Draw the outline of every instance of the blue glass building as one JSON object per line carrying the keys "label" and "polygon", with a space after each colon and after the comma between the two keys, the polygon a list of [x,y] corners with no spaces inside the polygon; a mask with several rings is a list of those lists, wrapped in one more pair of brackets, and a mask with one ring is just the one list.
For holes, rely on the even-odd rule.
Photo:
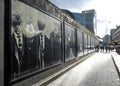
{"label": "blue glass building", "polygon": [[94,29],[95,31],[97,27],[96,16],[96,12],[93,8],[92,10],[86,10],[81,12],[83,13],[76,13],[72,12],[73,15],[77,21],[78,21],[87,28],[89,29],[87,30],[89,30],[93,33],[95,33]]}

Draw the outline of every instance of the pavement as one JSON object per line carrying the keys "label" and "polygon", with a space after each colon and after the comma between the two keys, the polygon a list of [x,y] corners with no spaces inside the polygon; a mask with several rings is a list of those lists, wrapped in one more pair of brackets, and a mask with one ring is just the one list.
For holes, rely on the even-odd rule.
{"label": "pavement", "polygon": [[[46,77],[46,79],[35,84],[32,86],[120,86],[120,55],[118,54],[114,51],[109,53],[103,52],[98,52],[91,56],[91,54],[88,59],[88,57],[83,61],[78,61],[76,66],[76,63],[75,66],[71,67],[71,70],[69,66],[67,70],[66,68],[67,71],[69,68],[69,71],[64,72],[63,74],[58,77],[57,76],[61,73],[61,72],[55,74],[55,76],[54,75],[54,74],[49,77]],[[52,77],[56,77],[58,78],[53,79]],[[48,84],[40,84],[42,83],[46,83]],[[64,71],[66,71],[64,70],[66,69],[62,70],[62,72]],[[48,83],[47,82],[48,79]]]}
{"label": "pavement", "polygon": [[120,54],[118,54],[118,53],[114,51],[115,52],[111,52],[111,55],[115,65],[118,73],[119,75],[119,79],[120,77]]}

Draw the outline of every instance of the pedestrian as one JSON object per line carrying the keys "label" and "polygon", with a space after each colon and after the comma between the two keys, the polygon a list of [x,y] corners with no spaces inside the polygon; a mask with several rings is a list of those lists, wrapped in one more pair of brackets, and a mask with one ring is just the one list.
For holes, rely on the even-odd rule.
{"label": "pedestrian", "polygon": [[109,44],[108,49],[110,54],[111,49]]}
{"label": "pedestrian", "polygon": [[97,43],[96,47],[96,51],[99,52],[99,45]]}
{"label": "pedestrian", "polygon": [[102,44],[102,52],[104,52],[104,46]]}
{"label": "pedestrian", "polygon": [[108,51],[108,46],[107,45],[105,46],[106,52],[107,54]]}

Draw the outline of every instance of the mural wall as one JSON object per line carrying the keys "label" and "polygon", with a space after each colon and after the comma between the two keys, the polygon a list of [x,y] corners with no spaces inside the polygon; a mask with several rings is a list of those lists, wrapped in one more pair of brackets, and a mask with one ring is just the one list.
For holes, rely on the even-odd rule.
{"label": "mural wall", "polygon": [[61,62],[61,25],[61,21],[58,20],[40,11],[21,2],[16,0],[12,0],[11,7],[11,38],[10,36],[11,40],[11,79],[14,79],[21,76],[37,70],[42,70],[48,67],[53,65],[60,64]]}
{"label": "mural wall", "polygon": [[[31,75],[31,76],[35,74],[41,77],[42,76],[46,76],[46,71],[48,74],[48,70],[50,73],[55,72],[48,69],[55,67],[56,70],[58,66],[59,67],[61,68],[59,64],[63,63],[62,64],[62,66],[66,65],[67,61],[75,59],[75,58],[84,55],[82,54],[87,54],[90,49],[88,48],[92,46],[94,47],[99,42],[95,40],[97,39],[92,38],[86,33],[85,33],[83,29],[77,28],[73,25],[72,25],[66,22],[69,20],[60,20],[53,16],[48,14],[47,11],[45,12],[41,10],[36,9],[36,8],[22,2],[18,0],[11,0],[11,18],[10,37],[9,35],[11,47],[10,53],[11,51],[10,64],[10,81],[17,82],[21,81],[25,76],[25,78]],[[37,73],[42,73],[45,75],[39,74]],[[9,82],[10,84],[13,82]]]}

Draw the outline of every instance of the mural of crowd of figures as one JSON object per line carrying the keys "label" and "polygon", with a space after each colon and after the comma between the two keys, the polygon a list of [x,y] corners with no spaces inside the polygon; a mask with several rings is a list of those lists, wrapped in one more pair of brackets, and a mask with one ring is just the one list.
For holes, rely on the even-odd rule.
{"label": "mural of crowd of figures", "polygon": [[91,37],[91,51],[93,51],[94,47],[94,45],[97,45],[97,43],[95,44],[94,38]]}
{"label": "mural of crowd of figures", "polygon": [[78,29],[77,32],[77,57],[84,55],[83,54],[83,47],[84,49],[83,44],[84,46],[83,41],[83,32],[82,31]]}
{"label": "mural of crowd of figures", "polygon": [[12,5],[11,24],[11,78],[13,79],[24,74],[37,70],[44,69],[52,65],[58,64],[61,63],[61,21],[49,16],[48,15],[37,10],[21,2],[16,0],[12,0],[11,7]]}
{"label": "mural of crowd of figures", "polygon": [[89,35],[88,37],[88,41],[87,48],[89,53],[90,51],[91,45],[90,47],[91,43],[91,39]]}
{"label": "mural of crowd of figures", "polygon": [[[25,75],[39,70],[40,71],[55,65],[61,64],[62,61],[65,60],[65,62],[72,59],[75,59],[75,57],[78,57],[88,53],[88,46],[93,46],[93,50],[96,43],[97,45],[97,40],[96,42],[94,38],[89,37],[89,35],[78,28],[77,30],[74,26],[57,19],[53,17],[48,14],[36,9],[20,1],[16,0],[12,0],[11,5],[11,37],[10,35],[11,41],[11,66],[11,76],[10,74],[11,80],[12,80]],[[61,40],[63,36],[65,40]],[[62,50],[63,50],[65,55],[61,55],[63,54]],[[64,23],[63,26],[62,28],[62,23]],[[62,31],[64,31],[63,33],[62,35]],[[64,43],[63,45],[61,44]]]}
{"label": "mural of crowd of figures", "polygon": [[75,28],[74,28],[67,24],[65,24],[65,59],[66,61],[71,59],[75,57]]}
{"label": "mural of crowd of figures", "polygon": [[84,38],[83,36],[84,40],[83,43],[84,41],[84,54],[87,54],[88,50],[87,48],[88,46],[88,36],[85,32],[84,34]]}

